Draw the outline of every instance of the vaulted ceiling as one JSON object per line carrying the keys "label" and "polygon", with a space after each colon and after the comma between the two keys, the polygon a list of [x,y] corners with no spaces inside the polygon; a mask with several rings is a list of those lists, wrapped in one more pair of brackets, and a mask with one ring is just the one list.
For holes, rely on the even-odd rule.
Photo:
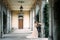
{"label": "vaulted ceiling", "polygon": [[7,1],[9,4],[11,8],[11,10],[20,10],[20,6],[22,5],[23,6],[23,10],[30,10],[33,6],[36,1],[37,0],[7,0]]}

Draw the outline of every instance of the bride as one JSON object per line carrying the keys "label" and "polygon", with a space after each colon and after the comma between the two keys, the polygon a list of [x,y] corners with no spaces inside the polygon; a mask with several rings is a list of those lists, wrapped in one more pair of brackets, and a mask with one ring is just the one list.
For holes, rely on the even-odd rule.
{"label": "bride", "polygon": [[37,27],[38,22],[36,20],[34,23],[33,31],[31,35],[27,36],[27,38],[38,38],[38,32],[36,27]]}

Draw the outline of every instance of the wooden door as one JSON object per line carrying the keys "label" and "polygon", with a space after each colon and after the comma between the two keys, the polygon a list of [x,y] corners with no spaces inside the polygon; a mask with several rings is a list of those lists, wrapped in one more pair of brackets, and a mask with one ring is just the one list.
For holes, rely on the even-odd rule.
{"label": "wooden door", "polygon": [[23,17],[20,17],[19,20],[19,27],[17,28],[22,29],[23,29]]}

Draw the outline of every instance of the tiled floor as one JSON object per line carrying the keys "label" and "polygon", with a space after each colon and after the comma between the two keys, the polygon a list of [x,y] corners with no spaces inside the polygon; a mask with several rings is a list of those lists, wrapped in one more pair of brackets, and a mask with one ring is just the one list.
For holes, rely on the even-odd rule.
{"label": "tiled floor", "polygon": [[[28,30],[17,30],[13,32],[14,33],[6,34],[4,35],[2,39],[1,37],[0,40],[48,40],[48,38],[27,38],[25,37],[31,34],[31,31],[30,30],[26,31]],[[30,31],[30,32],[29,33],[29,31]]]}

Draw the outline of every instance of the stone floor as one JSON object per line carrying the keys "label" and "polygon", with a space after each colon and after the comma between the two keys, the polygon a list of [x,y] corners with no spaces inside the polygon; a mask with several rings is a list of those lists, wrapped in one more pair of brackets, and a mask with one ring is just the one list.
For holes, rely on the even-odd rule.
{"label": "stone floor", "polygon": [[15,31],[9,34],[5,34],[2,39],[1,37],[0,40],[48,40],[48,38],[27,38],[25,37],[31,34],[31,31],[30,30],[26,31],[28,30],[15,30]]}

